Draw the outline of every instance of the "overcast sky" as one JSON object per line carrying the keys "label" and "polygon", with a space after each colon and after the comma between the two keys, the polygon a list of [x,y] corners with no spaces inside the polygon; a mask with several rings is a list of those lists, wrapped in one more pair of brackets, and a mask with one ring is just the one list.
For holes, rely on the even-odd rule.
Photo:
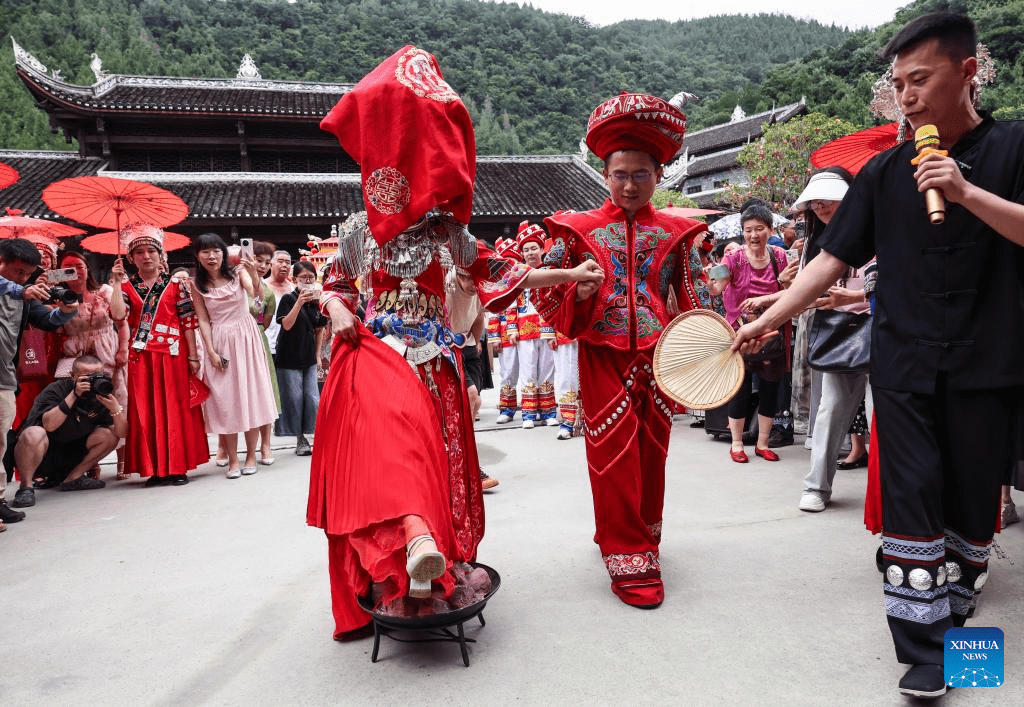
{"label": "overcast sky", "polygon": [[605,25],[626,19],[663,19],[671,21],[716,15],[769,13],[788,14],[800,19],[814,19],[824,24],[836,24],[853,28],[874,27],[892,20],[897,9],[909,4],[912,0],[873,0],[867,3],[833,0],[716,0],[698,3],[691,0],[673,3],[659,2],[626,2],[622,0],[530,0],[529,4],[537,9],[584,17],[594,24]]}

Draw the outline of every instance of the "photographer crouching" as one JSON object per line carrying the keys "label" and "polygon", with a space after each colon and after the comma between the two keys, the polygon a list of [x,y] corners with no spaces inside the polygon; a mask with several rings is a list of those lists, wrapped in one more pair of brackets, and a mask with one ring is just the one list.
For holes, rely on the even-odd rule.
{"label": "photographer crouching", "polygon": [[126,431],[126,413],[114,396],[112,379],[104,372],[102,361],[91,355],[83,355],[74,360],[70,379],[60,379],[46,387],[38,396],[20,431],[15,448],[15,460],[25,482],[33,479],[37,487],[48,488],[56,486],[63,492],[104,488],[106,482],[84,475],[116,447]]}

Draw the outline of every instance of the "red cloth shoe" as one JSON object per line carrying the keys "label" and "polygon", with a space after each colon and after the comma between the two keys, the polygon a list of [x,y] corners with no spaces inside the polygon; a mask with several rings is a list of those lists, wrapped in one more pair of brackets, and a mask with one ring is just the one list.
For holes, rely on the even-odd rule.
{"label": "red cloth shoe", "polygon": [[770,449],[762,449],[755,447],[755,454],[760,457],[770,462],[776,462],[780,460],[779,456],[775,452]]}
{"label": "red cloth shoe", "polygon": [[730,449],[730,457],[734,462],[741,463],[747,463],[749,460],[744,450],[734,450]]}
{"label": "red cloth shoe", "polygon": [[613,580],[611,584],[612,591],[622,602],[640,609],[655,609],[664,601],[664,586],[660,578],[645,578],[647,579],[623,580]]}

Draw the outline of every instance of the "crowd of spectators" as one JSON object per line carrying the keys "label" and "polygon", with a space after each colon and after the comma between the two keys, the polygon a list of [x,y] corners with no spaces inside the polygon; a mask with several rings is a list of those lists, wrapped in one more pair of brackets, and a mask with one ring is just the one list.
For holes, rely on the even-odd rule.
{"label": "crowd of spectators", "polygon": [[[0,531],[26,517],[21,509],[35,506],[37,489],[72,491],[104,488],[100,462],[116,451],[116,480],[145,479],[145,486],[185,485],[190,472],[211,460],[207,434],[217,435],[217,466],[225,466],[227,479],[236,479],[274,462],[270,436],[276,420],[278,434],[296,438],[295,454],[309,456],[319,400],[319,385],[329,358],[324,354],[327,322],[316,306],[319,290],[317,270],[307,261],[292,263],[290,254],[258,240],[248,249],[231,248],[216,234],[202,234],[193,242],[194,269],[169,272],[160,229],[135,224],[123,231],[124,256],[115,260],[107,283],[100,284],[86,254],[71,249],[58,255],[58,242],[45,238],[0,240],[0,453],[6,469],[0,476]],[[5,484],[16,478],[18,487],[8,506]],[[244,455],[238,451],[239,434],[245,439]]]}

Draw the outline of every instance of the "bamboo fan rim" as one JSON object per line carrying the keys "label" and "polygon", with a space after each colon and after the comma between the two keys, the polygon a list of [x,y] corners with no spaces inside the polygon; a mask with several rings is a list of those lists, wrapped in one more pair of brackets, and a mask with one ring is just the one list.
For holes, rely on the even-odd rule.
{"label": "bamboo fan rim", "polygon": [[[681,313],[664,328],[655,349],[653,359],[654,376],[662,392],[675,402],[694,410],[707,410],[722,406],[734,397],[742,384],[745,373],[745,366],[741,355],[722,348],[713,342],[699,340],[690,344],[680,358],[679,353],[666,351],[666,343],[672,338],[670,334],[693,317],[697,317],[708,326],[707,332],[726,334],[730,343],[735,337],[735,333],[725,318],[710,310],[698,309]],[[678,391],[679,384],[702,363],[717,368],[719,376],[705,380],[691,391]]]}

